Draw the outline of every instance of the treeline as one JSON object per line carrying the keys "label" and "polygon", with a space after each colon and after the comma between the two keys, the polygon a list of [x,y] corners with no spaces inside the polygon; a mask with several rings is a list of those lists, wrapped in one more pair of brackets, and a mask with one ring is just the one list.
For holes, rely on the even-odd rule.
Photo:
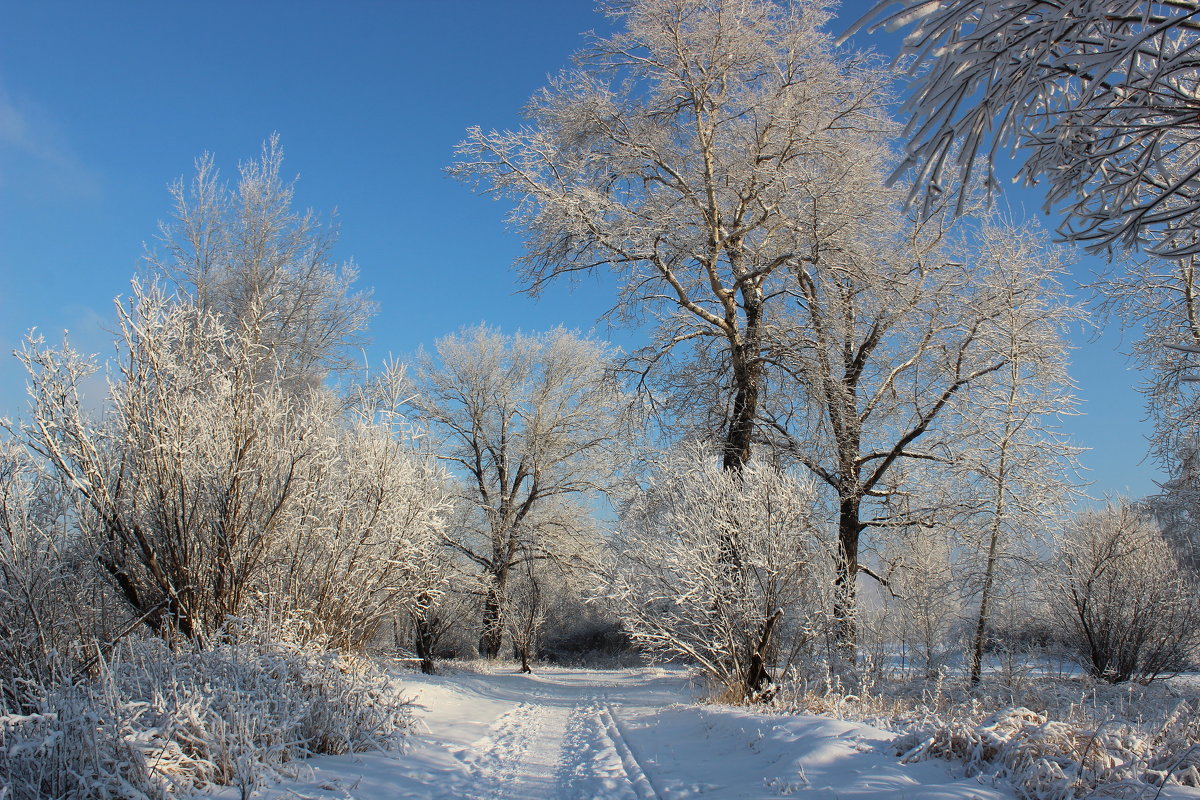
{"label": "treeline", "polygon": [[[4,425],[0,449],[0,694],[5,736],[30,745],[0,751],[18,797],[65,791],[48,777],[140,762],[139,791],[173,791],[195,777],[249,785],[300,753],[346,749],[405,724],[364,661],[338,662],[353,719],[327,712],[320,695],[270,690],[280,662],[318,686],[334,653],[412,649],[426,671],[441,657],[594,658],[650,654],[700,665],[726,700],[767,700],[783,679],[833,678],[851,687],[874,666],[902,656],[930,676],[959,658],[971,683],[984,679],[986,653],[1026,644],[1061,648],[1100,680],[1148,679],[1189,665],[1200,626],[1190,551],[1193,437],[1163,432],[1155,446],[1178,467],[1163,498],[1071,516],[1079,491],[1075,453],[1055,422],[1075,409],[1066,332],[1085,315],[1062,285],[1069,256],[1037,229],[990,213],[968,186],[949,191],[916,214],[888,181],[898,129],[886,113],[894,74],[875,59],[834,48],[823,4],[642,2],[618,10],[622,31],[593,41],[578,65],[537,95],[519,132],[469,131],[454,172],[513,203],[527,249],[520,266],[527,289],[582,271],[611,269],[621,283],[614,317],[650,323],[651,341],[629,354],[568,330],[509,334],[481,324],[438,340],[431,350],[359,375],[350,366],[375,306],[355,285],[357,268],[331,259],[337,230],[294,207],[276,138],[226,186],[208,155],[173,190],[174,208],[117,318],[116,353],[106,364],[32,334],[18,354],[29,371],[29,413]],[[212,747],[183,741],[192,701],[212,710],[230,680],[282,698],[259,718],[291,721],[291,751],[249,722]],[[64,763],[103,750],[64,744],[44,729],[93,715],[114,754],[89,767]],[[163,692],[117,668],[124,657],[185,691]],[[1153,396],[1179,388],[1175,362]],[[1183,403],[1172,394],[1160,418],[1180,419]],[[1126,283],[1113,308],[1137,306]],[[178,764],[178,781],[146,764]],[[150,718],[119,709],[153,707]]]}

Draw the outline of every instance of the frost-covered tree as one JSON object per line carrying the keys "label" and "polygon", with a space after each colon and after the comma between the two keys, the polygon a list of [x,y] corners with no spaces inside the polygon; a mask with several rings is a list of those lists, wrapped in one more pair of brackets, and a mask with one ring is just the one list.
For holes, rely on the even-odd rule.
{"label": "frost-covered tree", "polygon": [[202,310],[217,315],[225,326],[251,335],[257,344],[269,349],[278,365],[266,377],[273,380],[278,370],[289,386],[306,386],[321,382],[329,371],[348,368],[374,308],[367,292],[354,291],[352,285],[359,272],[353,263],[335,263],[332,252],[337,240],[337,227],[322,224],[313,212],[293,209],[295,183],[281,177],[283,153],[277,134],[263,144],[260,159],[239,163],[236,187],[223,184],[211,153],[198,158],[190,185],[178,180],[169,188],[174,202],[173,218],[160,224],[159,247],[146,252],[146,264],[152,274],[169,282],[169,286],[193,297]]}
{"label": "frost-covered tree", "polygon": [[438,452],[459,476],[465,515],[457,530],[449,531],[449,544],[478,566],[483,580],[483,630],[479,650],[489,658],[498,655],[504,634],[502,610],[511,573],[529,561],[565,558],[572,550],[569,539],[591,530],[582,500],[605,487],[613,466],[607,454],[618,435],[622,396],[610,375],[608,347],[560,328],[544,333],[506,335],[482,324],[436,341],[434,353],[420,353],[411,372],[413,397],[408,404],[438,440]]}
{"label": "frost-covered tree", "polygon": [[911,114],[906,130],[908,155],[895,174],[916,167],[913,192],[937,195],[957,184],[968,186],[981,168],[988,183],[995,184],[994,165],[1000,153],[1013,153],[1021,160],[1019,175],[1029,184],[1047,184],[1047,207],[1060,207],[1066,217],[1059,233],[1098,252],[1145,246],[1150,252],[1173,258],[1200,253],[1197,222],[1200,211],[1200,138],[1197,49],[1200,44],[1200,5],[1192,0],[880,0],[860,23],[907,29],[901,56],[910,56],[915,82],[906,108]]}
{"label": "frost-covered tree", "polygon": [[1195,582],[1182,571],[1176,557],[1151,517],[1129,503],[1120,503],[1078,515],[1061,537],[1055,560],[1059,573],[1050,580],[1049,605],[1066,634],[1068,643],[1084,667],[1095,677],[1112,683],[1130,680],[1148,681],[1164,673],[1177,672],[1190,666],[1200,643],[1200,599]]}
{"label": "frost-covered tree", "polygon": [[808,1],[785,4],[765,0],[641,0],[609,6],[622,31],[594,41],[576,57],[576,65],[534,96],[526,110],[528,125],[514,131],[486,132],[474,127],[459,148],[454,174],[516,203],[511,218],[525,236],[526,251],[519,264],[531,292],[557,279],[603,269],[611,270],[622,287],[614,312],[630,318],[652,317],[657,324],[653,345],[638,354],[638,368],[651,376],[673,357],[683,362],[671,377],[686,376],[673,393],[681,411],[703,416],[708,436],[720,441],[725,468],[738,469],[750,456],[771,367],[773,316],[788,269],[818,261],[821,249],[860,245],[865,231],[889,226],[889,216],[877,213],[889,200],[878,179],[888,155],[885,87],[891,76],[869,61],[837,55],[821,26],[830,18],[825,3]]}
{"label": "frost-covered tree", "polygon": [[971,391],[967,406],[974,424],[963,460],[973,478],[975,506],[960,525],[965,546],[959,560],[967,591],[977,603],[969,658],[971,682],[980,681],[983,654],[995,601],[1007,583],[1033,563],[1040,532],[1055,528],[1075,492],[1076,449],[1054,425],[1077,408],[1072,382],[1067,372],[1069,352],[1065,327],[1080,320],[1082,311],[1069,302],[1059,281],[1066,272],[1065,253],[1049,247],[1044,234],[1034,226],[987,223],[993,229],[980,238],[981,257],[995,265],[992,277],[996,290],[1008,299],[989,336],[990,345],[1007,363]]}
{"label": "frost-covered tree", "polygon": [[[856,580],[860,573],[874,574],[859,555],[862,544],[871,531],[940,525],[962,508],[963,498],[953,487],[966,479],[963,471],[970,446],[971,390],[988,382],[1009,364],[1011,352],[996,343],[1011,331],[1020,347],[1032,346],[1055,320],[1039,313],[1051,288],[1025,276],[1039,274],[1042,253],[1034,246],[1008,260],[1000,243],[1013,233],[995,225],[974,226],[949,236],[950,215],[944,212],[882,239],[876,232],[858,248],[831,249],[818,260],[793,267],[795,287],[788,292],[792,305],[787,326],[780,324],[776,358],[802,390],[791,409],[772,420],[780,445],[817,478],[832,508],[838,544],[838,606],[843,641],[848,647],[855,640]],[[1030,322],[1012,331],[1007,324],[1014,312]]]}
{"label": "frost-covered tree", "polygon": [[250,327],[228,329],[219,316],[192,299],[167,297],[159,288],[135,285],[129,305],[118,304],[120,338],[106,408],[94,417],[82,405],[79,386],[97,367],[69,347],[51,348],[32,336],[21,354],[30,374],[31,416],[23,427],[24,442],[45,460],[74,497],[77,524],[98,565],[135,618],[165,636],[178,634],[204,644],[230,617],[249,611],[284,614],[299,611],[342,644],[360,644],[366,631],[397,603],[437,584],[427,554],[441,535],[440,470],[410,450],[385,405],[358,403],[358,417],[343,422],[340,403],[319,387],[298,395],[290,375]]}
{"label": "frost-covered tree", "polygon": [[608,593],[633,640],[647,651],[695,661],[707,674],[728,701],[758,700],[770,692],[771,670],[795,665],[830,624],[833,546],[822,535],[813,486],[758,459],[745,463],[740,473],[722,469],[709,452],[685,446],[663,458],[644,486],[631,489],[614,541]]}

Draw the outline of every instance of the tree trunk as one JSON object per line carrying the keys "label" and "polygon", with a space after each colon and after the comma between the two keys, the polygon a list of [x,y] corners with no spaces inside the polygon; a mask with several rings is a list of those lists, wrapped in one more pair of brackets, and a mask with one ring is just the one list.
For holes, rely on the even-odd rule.
{"label": "tree trunk", "polygon": [[417,655],[420,660],[420,667],[423,674],[435,674],[435,668],[433,657],[433,650],[436,638],[432,627],[423,617],[414,617],[414,647]]}
{"label": "tree trunk", "polygon": [[971,685],[976,685],[981,681],[982,661],[994,579],[996,556],[998,546],[999,530],[999,518],[993,525],[990,537],[988,553],[985,568],[985,574],[983,586],[981,591],[979,611],[974,634],[970,675],[970,681]]}
{"label": "tree trunk", "polygon": [[773,631],[783,614],[782,610],[776,610],[764,623],[757,643],[752,653],[745,683],[746,698],[753,701],[764,702],[770,699],[775,690],[768,688],[773,685],[774,680],[766,666],[766,659],[769,652]]}
{"label": "tree trunk", "polygon": [[757,313],[753,314],[747,309],[747,320],[746,341],[739,343],[731,342],[732,375],[734,395],[723,451],[723,469],[739,472],[751,457],[754,430],[758,412],[760,386],[763,376],[762,366],[758,359],[757,346]]}
{"label": "tree trunk", "polygon": [[837,572],[835,583],[834,611],[835,621],[835,643],[849,666],[856,662],[857,638],[856,578],[858,570],[858,559],[859,539],[863,526],[860,519],[860,498],[842,498],[839,505]]}
{"label": "tree trunk", "polygon": [[483,604],[483,625],[479,645],[480,656],[489,659],[495,659],[499,657],[503,638],[503,622],[501,618],[501,605],[499,591],[495,586],[489,586]]}
{"label": "tree trunk", "polygon": [[1007,470],[1010,439],[1014,432],[1014,412],[1017,396],[1017,388],[1020,378],[1018,370],[1018,352],[1010,350],[1008,392],[1004,433],[1001,439],[997,471],[996,495],[985,568],[985,577],[981,592],[979,612],[973,642],[970,682],[974,686],[980,683],[986,630],[994,582],[999,538],[1005,513],[1005,495],[1008,474]]}

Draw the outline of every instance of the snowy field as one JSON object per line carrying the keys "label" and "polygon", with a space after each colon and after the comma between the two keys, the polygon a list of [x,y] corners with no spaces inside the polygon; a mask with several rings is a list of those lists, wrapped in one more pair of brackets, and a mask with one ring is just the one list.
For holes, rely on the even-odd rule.
{"label": "snowy field", "polygon": [[887,749],[892,734],[873,727],[812,716],[765,715],[736,708],[695,704],[686,672],[653,668],[614,671],[542,669],[532,676],[501,669],[492,674],[460,673],[448,676],[400,675],[417,705],[420,723],[403,754],[374,753],[314,758],[307,779],[266,789],[261,796],[277,800],[287,797],[384,799],[397,798],[562,800],[803,797],[985,800],[1014,797],[1011,792],[972,778],[956,777],[955,767],[941,760],[902,765]]}

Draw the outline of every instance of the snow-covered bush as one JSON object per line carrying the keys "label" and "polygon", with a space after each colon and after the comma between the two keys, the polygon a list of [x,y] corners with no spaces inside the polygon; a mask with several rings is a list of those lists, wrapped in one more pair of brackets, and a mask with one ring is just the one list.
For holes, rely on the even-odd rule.
{"label": "snow-covered bush", "polygon": [[36,800],[121,798],[165,798],[173,781],[165,776],[176,771],[178,758],[164,752],[158,763],[159,777],[152,776],[146,753],[139,747],[135,729],[140,709],[117,701],[112,694],[64,684],[44,695],[29,713],[16,713],[9,707],[0,708],[0,780],[6,800]]}
{"label": "snow-covered bush", "polygon": [[348,418],[341,423],[334,399],[325,397],[327,424],[318,426],[308,446],[310,455],[299,476],[293,501],[284,510],[284,533],[274,544],[279,576],[267,576],[279,595],[274,602],[288,614],[305,613],[313,627],[338,647],[361,647],[373,638],[382,623],[423,598],[434,598],[443,590],[449,569],[438,553],[451,504],[447,476],[432,456],[418,451],[408,423],[399,412],[403,370],[393,365],[355,394]]}
{"label": "snow-covered bush", "polygon": [[19,707],[25,704],[29,687],[54,681],[76,669],[87,655],[86,637],[105,635],[104,625],[88,589],[99,589],[90,574],[89,561],[70,525],[65,488],[17,442],[4,423],[0,421],[0,696]]}
{"label": "snow-covered bush", "polygon": [[814,491],[811,485],[760,461],[751,461],[739,472],[723,470],[716,457],[696,449],[685,449],[666,458],[647,486],[639,488],[620,516],[621,532],[615,538],[609,593],[631,636],[647,652],[693,661],[705,670],[723,699],[741,701],[759,698],[768,691],[772,666],[786,667],[798,660],[830,619],[833,559],[813,520]]}
{"label": "snow-covered bush", "polygon": [[259,783],[304,769],[299,759],[317,753],[335,754],[396,746],[412,724],[409,705],[386,675],[370,661],[341,655],[315,643],[287,644],[242,631],[231,640],[206,650],[171,649],[159,639],[137,640],[122,646],[96,682],[83,685],[62,684],[47,688],[33,713],[21,715],[0,707],[0,771],[10,788],[6,800],[53,798],[164,797],[215,784],[240,786],[244,796]]}
{"label": "snow-covered bush", "polygon": [[1085,676],[1051,678],[1033,673],[1017,684],[985,680],[974,685],[964,676],[941,675],[935,682],[902,674],[890,676],[872,687],[843,687],[835,674],[822,682],[804,678],[784,680],[769,707],[777,712],[818,714],[868,723],[898,732],[891,749],[906,761],[940,758],[963,764],[970,774],[984,774],[1008,782],[1022,800],[1064,800],[1081,797],[1154,797],[1163,782],[1200,787],[1200,700],[1195,682],[1186,677],[1149,684],[1126,683],[1117,686]]}
{"label": "snow-covered bush", "polygon": [[1200,644],[1200,599],[1194,581],[1183,572],[1174,553],[1151,518],[1129,504],[1116,504],[1101,510],[1081,513],[1059,541],[1060,575],[1053,581],[1048,603],[1066,635],[1067,643],[1080,662],[1094,677],[1115,683],[1130,680],[1149,681],[1159,675],[1184,669],[1191,663]]}
{"label": "snow-covered bush", "polygon": [[189,300],[169,298],[156,288],[143,289],[135,283],[130,307],[118,306],[120,331],[118,373],[110,379],[107,411],[94,417],[83,409],[79,386],[97,367],[67,345],[55,349],[32,337],[21,355],[29,369],[32,410],[25,439],[75,492],[82,529],[88,535],[100,567],[133,611],[154,630],[203,641],[220,627],[228,615],[242,611],[286,518],[281,512],[293,496],[319,420],[302,410],[270,374],[271,352],[254,344],[250,332],[233,330]]}
{"label": "snow-covered bush", "polygon": [[29,370],[34,415],[23,431],[26,444],[42,455],[73,493],[79,520],[99,568],[134,616],[162,635],[178,634],[203,644],[231,617],[248,612],[309,615],[316,630],[337,634],[339,645],[360,645],[395,607],[437,587],[442,578],[432,567],[446,508],[442,470],[417,451],[398,413],[400,377],[395,370],[361,391],[349,408],[320,386],[298,394],[253,331],[230,328],[191,299],[166,297],[159,289],[135,286],[129,308],[120,307],[119,375],[109,381],[109,410],[97,419],[83,410],[78,386],[96,367],[69,347],[51,348],[32,338],[22,354]]}

